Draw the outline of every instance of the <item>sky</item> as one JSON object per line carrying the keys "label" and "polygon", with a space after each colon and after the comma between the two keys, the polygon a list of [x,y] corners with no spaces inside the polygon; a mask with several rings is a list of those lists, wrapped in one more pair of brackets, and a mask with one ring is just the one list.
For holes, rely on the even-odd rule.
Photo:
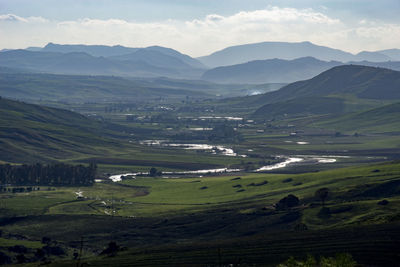
{"label": "sky", "polygon": [[392,48],[400,48],[400,0],[234,0],[0,0],[0,49],[14,49],[32,46],[44,46],[50,42],[62,44],[87,44],[120,45],[132,47],[144,47],[154,45],[169,47],[194,57],[206,55],[229,46],[250,43],[271,41],[292,42],[310,41],[314,43],[355,53],[362,51],[373,51]]}

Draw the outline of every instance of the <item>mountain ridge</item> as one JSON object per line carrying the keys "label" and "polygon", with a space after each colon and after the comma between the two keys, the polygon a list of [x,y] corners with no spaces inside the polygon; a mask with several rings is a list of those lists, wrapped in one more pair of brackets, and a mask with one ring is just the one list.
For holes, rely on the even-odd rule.
{"label": "mountain ridge", "polygon": [[208,70],[202,75],[202,79],[209,81],[221,83],[247,83],[251,84],[264,83],[289,83],[302,80],[309,79],[333,67],[343,65],[351,64],[385,68],[400,71],[400,61],[374,62],[365,61],[344,63],[336,61],[324,61],[311,57],[304,57],[291,60],[273,59],[251,61],[249,62],[235,65],[219,67]]}
{"label": "mountain ridge", "polygon": [[383,53],[378,52],[361,52],[356,55],[338,49],[317,45],[307,41],[305,42],[264,42],[239,45],[227,47],[223,49],[206,56],[196,58],[199,60],[205,65],[211,68],[245,63],[254,60],[263,60],[277,58],[287,60],[291,60],[298,58],[310,56],[325,61],[331,61],[331,60],[344,62],[366,60],[373,58],[378,58],[380,61],[389,57]]}
{"label": "mountain ridge", "polygon": [[[195,69],[175,58],[172,58],[174,62],[182,63],[175,66],[155,66],[151,64],[151,57],[146,62],[146,58],[140,58],[140,60],[116,60],[109,57],[95,57],[85,52],[71,52],[67,53],[55,52],[43,52],[23,50],[13,50],[0,53],[0,66],[5,67],[23,69],[36,72],[59,74],[82,75],[111,75],[120,76],[143,77],[158,77],[165,76],[175,78],[189,77],[190,78],[197,77],[202,73],[202,69]],[[153,54],[163,55],[159,58],[171,58],[158,52],[149,52]]]}
{"label": "mountain ridge", "polygon": [[227,83],[278,83],[282,82],[289,83],[310,78],[332,67],[339,65],[344,63],[333,61],[322,61],[312,57],[303,57],[292,60],[273,59],[261,60],[257,60],[235,65],[220,67],[208,70],[202,75],[202,79],[214,82]]}

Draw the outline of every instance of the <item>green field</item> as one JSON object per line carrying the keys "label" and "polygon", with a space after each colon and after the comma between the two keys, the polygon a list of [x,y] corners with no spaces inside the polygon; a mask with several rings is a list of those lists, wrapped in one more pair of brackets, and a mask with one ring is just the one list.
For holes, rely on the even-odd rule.
{"label": "green field", "polygon": [[[230,253],[242,255],[250,262],[254,255],[245,249],[239,253],[234,240],[238,238],[244,238],[248,248],[258,244],[263,249],[267,248],[258,240],[263,236],[268,240],[273,240],[277,235],[266,237],[271,232],[280,233],[284,236],[299,225],[305,225],[309,231],[301,231],[289,238],[294,243],[294,237],[302,238],[313,233],[317,235],[333,234],[327,231],[345,232],[354,227],[361,229],[372,227],[373,231],[379,232],[380,227],[388,227],[399,220],[400,162],[393,162],[323,171],[315,173],[295,174],[244,174],[212,177],[168,179],[162,178],[145,178],[129,179],[119,183],[98,183],[91,187],[52,187],[29,193],[1,193],[2,227],[3,235],[12,233],[22,235],[33,242],[39,241],[44,234],[66,246],[70,246],[79,241],[80,236],[84,236],[89,247],[98,249],[106,245],[104,241],[106,229],[112,229],[108,238],[128,247],[130,251],[113,260],[124,262],[146,260],[149,264],[166,253],[176,260],[173,252],[163,245],[172,241],[178,249],[180,242],[189,242],[189,247],[199,249],[204,252],[205,244],[214,240],[210,245],[216,249],[219,245],[229,247]],[[276,210],[273,205],[290,193],[300,198],[300,204],[294,208],[283,210]],[[324,187],[329,188],[330,193],[324,206],[330,210],[328,217],[320,215],[322,205],[319,199],[314,197],[315,190]],[[142,243],[146,241],[152,247],[151,251],[152,260],[140,253]],[[199,257],[192,249],[185,253],[186,260],[194,260]],[[351,243],[347,243],[342,249],[338,248],[337,253],[355,249]],[[358,245],[365,246],[369,240],[358,237]],[[75,192],[82,191],[84,199],[77,199]],[[327,241],[327,245],[342,241],[338,238]],[[384,206],[376,204],[384,198],[389,203]],[[296,256],[306,252],[292,250]],[[356,258],[362,261],[366,259],[355,253]],[[256,255],[255,263],[260,261],[260,255]],[[17,220],[9,220],[10,216],[18,218]],[[268,245],[278,249],[278,244]],[[153,251],[154,247],[159,247],[159,252]],[[134,234],[135,238],[123,238]],[[69,225],[68,229],[64,228],[65,222]],[[91,249],[86,255],[91,257]],[[269,255],[263,255],[264,259],[268,259]],[[96,262],[94,258],[85,259]],[[310,240],[306,245],[311,246]]]}

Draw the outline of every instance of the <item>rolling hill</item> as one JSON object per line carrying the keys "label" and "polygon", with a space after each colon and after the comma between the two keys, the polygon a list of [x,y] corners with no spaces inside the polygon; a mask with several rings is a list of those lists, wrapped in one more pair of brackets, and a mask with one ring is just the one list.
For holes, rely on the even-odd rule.
{"label": "rolling hill", "polygon": [[255,111],[254,116],[259,117],[268,117],[285,114],[290,114],[294,115],[307,113],[316,114],[334,114],[359,111],[389,103],[400,99],[400,72],[387,69],[355,65],[346,65],[336,67],[324,72],[309,80],[296,82],[288,85],[277,91],[253,97],[249,97],[243,100],[248,105],[252,100],[256,107],[261,103],[265,104]]}
{"label": "rolling hill", "polygon": [[[118,170],[125,169],[147,170],[152,167],[179,170],[190,170],[220,168],[224,166],[228,158],[219,160],[214,155],[199,155],[190,151],[182,150],[165,150],[155,147],[150,147],[133,143],[134,135],[144,129],[138,127],[115,124],[102,120],[101,121],[90,119],[80,114],[71,111],[25,103],[11,100],[0,97],[0,164],[9,163],[21,164],[43,162],[41,163],[62,162],[87,164],[93,162],[99,163],[99,168]],[[148,131],[150,136],[154,129]]]}
{"label": "rolling hill", "polygon": [[105,136],[108,130],[100,123],[89,119],[79,114],[70,111],[29,104],[0,98],[0,161],[24,163],[41,161],[46,162],[65,159],[74,155],[79,155],[82,153],[88,155],[94,155],[100,153],[104,148],[112,146],[119,147],[120,145]]}
{"label": "rolling hill", "polygon": [[318,75],[311,79],[290,84],[277,91],[263,95],[262,99],[267,103],[271,103],[303,97],[325,96],[340,95],[353,96],[361,99],[380,100],[389,100],[400,99],[400,72],[387,69],[356,65],[345,65],[332,68]]}
{"label": "rolling hill", "polygon": [[391,104],[376,108],[354,113],[348,114],[338,117],[334,119],[327,120],[317,123],[318,126],[326,128],[334,129],[338,131],[355,131],[359,133],[362,132],[373,132],[377,133],[382,132],[400,132],[400,102]]}
{"label": "rolling hill", "polygon": [[313,114],[337,114],[345,112],[345,102],[342,98],[328,97],[300,97],[298,98],[289,100],[265,105],[256,110],[256,112],[252,115],[256,117],[267,118],[271,118],[291,116],[301,116]]}
{"label": "rolling hill", "polygon": [[[5,70],[4,73],[0,73],[0,95],[9,98],[31,100],[40,100],[59,101],[81,103],[86,102],[123,101],[130,101],[134,102],[146,99],[153,99],[161,97],[174,98],[183,98],[187,96],[194,97],[210,97],[211,93],[215,93],[217,85],[203,82],[196,87],[196,82],[172,82],[175,80],[161,79],[147,79],[133,80],[119,77],[103,76],[63,75],[48,74],[26,73],[17,73]],[[156,81],[170,81],[171,85],[164,85]]]}

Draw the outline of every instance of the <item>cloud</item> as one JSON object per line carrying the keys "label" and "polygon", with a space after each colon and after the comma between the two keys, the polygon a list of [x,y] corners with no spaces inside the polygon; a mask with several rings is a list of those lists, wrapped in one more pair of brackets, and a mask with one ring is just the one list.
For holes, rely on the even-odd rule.
{"label": "cloud", "polygon": [[15,22],[32,23],[30,22],[39,23],[43,23],[48,22],[48,20],[42,17],[29,17],[25,18],[12,14],[3,14],[5,15],[0,15],[0,22]]}
{"label": "cloud", "polygon": [[295,22],[306,23],[313,23],[330,25],[340,23],[339,19],[334,19],[327,16],[319,12],[315,12],[311,9],[303,9],[301,10],[293,8],[285,8],[271,7],[264,10],[259,10],[247,12],[240,12],[234,15],[226,18],[231,21],[252,22],[277,23]]}
{"label": "cloud", "polygon": [[3,14],[5,15],[0,15],[0,21],[3,22],[28,22],[28,20],[26,19],[13,14]]}
{"label": "cloud", "polygon": [[358,52],[362,50],[374,50],[400,46],[400,25],[390,24],[364,19],[357,22],[345,21],[311,9],[282,8],[270,6],[264,9],[238,12],[229,16],[224,16],[217,14],[209,14],[203,18],[184,21],[171,19],[166,21],[148,22],[129,21],[116,18],[112,19],[101,19],[85,18],[69,21],[54,21],[39,17],[21,17],[12,14],[0,15],[0,36],[7,36],[0,39],[0,48],[21,48],[29,46],[42,46],[49,42],[72,44],[80,43],[87,44],[123,45],[134,47],[141,47],[153,45],[160,45],[173,48],[193,56],[201,56],[232,45],[268,41],[280,41],[293,42],[308,41],[352,52]]}

